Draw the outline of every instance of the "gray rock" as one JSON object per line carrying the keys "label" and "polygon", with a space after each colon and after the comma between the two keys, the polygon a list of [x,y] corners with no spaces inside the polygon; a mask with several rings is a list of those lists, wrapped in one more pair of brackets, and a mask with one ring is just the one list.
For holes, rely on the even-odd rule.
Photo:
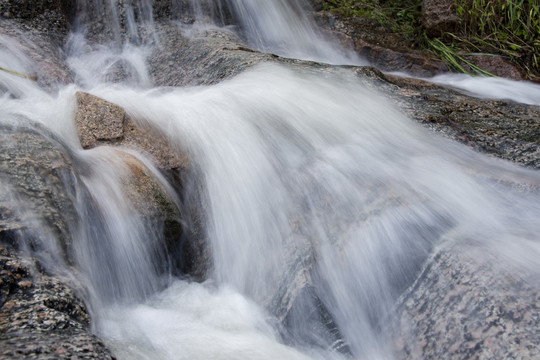
{"label": "gray rock", "polygon": [[150,70],[154,83],[159,86],[210,85],[231,77],[256,64],[273,59],[273,55],[263,54],[249,48],[235,35],[231,32],[220,30],[205,30],[192,34],[189,39],[182,35],[180,28],[171,23],[162,23],[158,25],[163,47],[156,48],[149,60]]}
{"label": "gray rock", "polygon": [[0,0],[0,17],[11,19],[16,19],[24,21],[36,29],[46,32],[59,32],[66,33],[69,28],[70,16],[72,14],[74,1],[64,0]]}
{"label": "gray rock", "polygon": [[146,152],[152,155],[160,169],[165,171],[186,169],[189,165],[189,161],[186,155],[178,152],[178,149],[173,149],[167,141],[166,136],[158,133],[150,127],[137,124],[125,113],[124,109],[103,99],[84,92],[77,92],[77,109],[75,117],[79,138],[83,148],[88,149],[100,145],[129,146]]}
{"label": "gray rock", "polygon": [[457,24],[457,16],[455,6],[455,1],[451,0],[424,0],[422,3],[422,21],[429,36],[439,36],[446,32],[452,32],[455,28]]}
{"label": "gray rock", "polygon": [[[82,302],[85,292],[84,287],[73,280],[77,277],[77,262],[73,255],[73,235],[78,234],[79,214],[74,205],[78,198],[86,196],[87,191],[78,172],[86,170],[61,141],[57,139],[45,129],[17,118],[18,125],[0,125],[0,243],[2,247],[0,291],[0,341],[2,345],[2,354],[15,358],[34,358],[42,355],[54,358],[62,358],[74,355],[83,358],[104,358],[108,352],[101,342],[90,333],[87,313]],[[125,195],[130,201],[138,215],[157,231],[156,236],[164,241],[156,251],[171,254],[167,257],[175,268],[180,267],[184,223],[177,205],[167,188],[155,179],[151,171],[134,156],[120,150],[110,150],[120,152],[128,170],[121,179]],[[168,264],[163,264],[159,271],[169,271]],[[33,341],[30,346],[25,341]],[[190,270],[200,269],[193,266]]]}
{"label": "gray rock", "polygon": [[[423,81],[386,75],[371,67],[336,67],[310,62],[287,59],[261,54],[243,46],[238,39],[225,32],[221,33],[217,30],[207,31],[189,39],[183,37],[173,28],[168,28],[170,42],[161,53],[155,55],[154,77],[159,85],[213,84],[228,78],[258,63],[270,61],[306,71],[313,71],[322,76],[334,72],[351,71],[365,87],[381,92],[413,120],[445,137],[464,143],[480,151],[533,168],[540,168],[540,111],[538,107],[518,104],[508,101],[483,100],[467,96],[459,92]],[[313,323],[326,323],[329,327],[316,330],[332,335],[337,348],[347,353],[347,344],[341,341],[339,332],[313,286],[313,271],[316,261],[311,248],[309,239],[303,239],[301,233],[290,240],[291,248],[284,252],[289,256],[283,260],[286,276],[281,279],[274,279],[278,284],[273,295],[263,302],[293,334],[304,327],[293,326],[298,319],[295,313],[305,313],[306,306],[315,319]],[[427,349],[419,356],[433,359],[453,353],[457,358],[468,358],[478,356],[483,351],[496,357],[503,354],[521,354],[525,350],[512,346],[515,341],[510,337],[503,338],[490,350],[490,338],[478,333],[489,329],[485,322],[476,323],[475,334],[478,338],[475,343],[468,342],[468,336],[452,336],[456,349],[450,344],[450,340],[434,336],[425,328],[433,322],[445,325],[439,318],[447,320],[449,326],[455,323],[453,316],[463,319],[467,317],[456,310],[442,315],[435,310],[442,308],[436,301],[428,305],[434,310],[424,314],[421,309],[413,305],[405,310],[402,316],[411,320],[421,342],[426,342],[434,349]],[[497,273],[482,269],[479,264],[468,265],[466,257],[457,256],[447,265],[448,271],[456,273],[456,277],[448,276],[448,283],[453,284],[468,273],[481,272],[486,279],[497,280]],[[434,291],[431,297],[444,296],[447,291],[423,276],[417,282],[418,286],[428,291],[433,284]],[[534,344],[534,329],[531,323],[526,323],[523,329],[512,333],[518,338],[523,334],[525,343]],[[527,289],[517,295],[534,310],[537,306],[533,290]],[[403,339],[397,358],[406,358],[418,348]],[[462,291],[463,299],[475,295],[464,295],[475,288],[461,287],[457,294]],[[414,281],[414,276],[398,284],[405,288]],[[410,298],[418,295],[418,302],[424,298],[418,290],[414,290]],[[298,338],[309,339],[308,334],[296,334]],[[496,301],[499,305],[508,300],[499,297]],[[407,325],[402,325],[401,334],[406,333]],[[507,286],[503,284],[496,289],[502,290]],[[167,78],[159,74],[171,74]],[[438,263],[432,259],[428,264]],[[459,270],[468,266],[466,272]],[[415,259],[421,264],[424,259]],[[456,326],[454,331],[459,332],[460,328]]]}
{"label": "gray rock", "polygon": [[159,168],[165,171],[186,169],[189,165],[189,161],[186,155],[171,147],[167,140],[165,135],[159,134],[150,127],[137,124],[129,117],[121,107],[93,95],[78,91],[77,95],[77,110],[75,117],[79,138],[84,149],[89,149],[99,145],[129,146],[147,152],[155,159]]}
{"label": "gray rock", "polygon": [[[247,47],[232,33],[220,30],[206,30],[186,39],[175,24],[162,23],[157,25],[162,33],[162,46],[150,56],[151,72],[156,84],[162,86],[213,84],[236,75],[258,63],[273,61],[306,71],[313,69],[321,73],[349,70],[367,87],[382,92],[413,119],[445,136],[465,143],[482,151],[535,168],[539,168],[539,107],[520,105],[505,101],[479,100],[426,82],[385,75],[370,67],[336,67],[310,62],[291,60],[257,52]],[[514,347],[511,337],[507,337],[490,351],[488,341],[481,343],[475,338],[480,326],[469,336],[456,325],[448,338],[437,337],[431,330],[431,323],[445,318],[449,325],[469,317],[470,312],[460,310],[459,299],[448,300],[455,311],[443,314],[432,304],[424,301],[432,286],[433,298],[442,297],[447,290],[431,274],[443,274],[451,284],[478,270],[488,278],[474,283],[488,287],[498,279],[489,280],[490,271],[483,271],[482,264],[472,263],[466,257],[451,254],[433,258],[429,263],[434,272],[427,271],[409,292],[403,306],[402,324],[407,324],[408,318],[418,322],[413,327],[415,336],[426,344],[425,355],[435,358],[445,351],[453,351],[454,344],[464,357],[476,355],[474,347],[483,346],[486,353],[499,355],[505,350],[521,353],[523,349]],[[65,179],[57,173],[65,174],[68,184],[77,177],[69,168],[69,156],[49,154],[50,140],[39,140],[36,132],[24,130],[21,136],[24,143],[43,143],[44,154],[36,153],[35,163],[21,155],[10,155],[21,169],[20,175],[5,164],[2,173],[14,179],[21,179],[20,198],[39,204],[37,211],[46,224],[52,238],[64,238],[63,243],[69,244],[69,224],[74,219],[66,219],[70,212],[55,210],[65,201],[69,204],[70,190],[64,196],[65,188],[59,190],[59,204],[47,204],[52,197],[40,190],[34,197],[31,185],[26,186],[24,181],[36,182],[39,190],[42,183],[63,184]],[[329,325],[324,331],[334,334],[337,343],[340,336],[335,331],[322,302],[313,290],[311,277],[315,259],[307,241],[292,238],[290,247],[294,249],[284,263],[290,276],[278,280],[280,285],[273,296],[267,297],[267,304],[283,323],[294,323],[294,309],[310,306],[318,319],[325,319]],[[127,161],[134,176],[126,177],[126,183],[133,188],[133,202],[146,209],[151,198],[163,199],[162,194],[154,182],[147,183],[147,169],[128,156]],[[26,223],[10,204],[13,198],[3,196],[0,206],[1,239],[12,247],[18,244],[16,235],[27,230]],[[96,145],[120,144],[129,137],[128,121],[120,119],[122,111],[96,100],[94,106],[104,106],[109,108],[107,115],[115,114],[109,122],[113,131],[108,136],[90,131]],[[39,338],[20,332],[9,335],[6,344],[21,346],[21,341]],[[13,280],[10,274],[2,283],[3,294],[14,287],[29,288],[29,283]],[[406,357],[417,352],[418,346],[404,338],[397,348]],[[534,292],[523,285],[524,293],[520,297],[532,310],[536,309]],[[521,333],[506,332],[523,338],[526,344],[534,333],[528,323],[524,323]],[[6,135],[5,141],[1,142],[2,158],[11,151],[8,145],[10,136]],[[198,246],[190,246],[195,254],[191,266],[199,266]],[[177,213],[166,207],[151,216],[170,212],[173,221]],[[57,159],[60,171],[51,165],[50,159]],[[49,323],[37,326],[41,335]],[[87,123],[99,125],[104,120],[94,119]],[[77,324],[68,319],[70,329],[77,329]],[[62,335],[51,333],[50,340],[59,339]],[[493,285],[497,289],[505,289],[508,284]],[[497,303],[509,301],[504,297],[498,297]],[[142,148],[141,139],[132,143]],[[5,316],[14,316],[7,307]],[[27,313],[40,313],[40,307]],[[135,136],[146,138],[144,131]],[[89,107],[86,111],[90,114],[96,109]],[[29,352],[42,351],[27,347]],[[210,265],[205,263],[201,266],[206,270]],[[459,291],[468,291],[468,287],[461,287]],[[48,179],[50,172],[57,178]],[[10,179],[7,184],[19,184]],[[522,294],[519,287],[515,293]],[[55,199],[57,190],[52,190]]]}
{"label": "gray rock", "polygon": [[161,24],[167,43],[151,57],[151,71],[157,86],[175,86],[213,84],[233,76],[257,64],[265,62],[275,62],[302,69],[312,69],[319,72],[337,72],[343,69],[351,71],[367,86],[386,95],[391,101],[413,119],[444,136],[466,144],[480,151],[533,168],[540,168],[540,109],[536,106],[523,105],[508,101],[483,100],[471,97],[450,89],[420,80],[384,74],[378,70],[370,67],[337,67],[305,61],[286,59],[271,55],[258,53],[242,44],[241,40],[226,31],[214,30],[204,31],[189,39],[183,36],[178,28],[173,25]]}
{"label": "gray rock", "polygon": [[[76,211],[73,204],[77,177],[72,168],[72,159],[65,149],[62,143],[51,136],[46,136],[47,132],[44,128],[32,128],[28,126],[12,126],[0,125],[0,183],[3,188],[0,194],[0,201],[2,213],[0,227],[0,232],[4,241],[11,239],[13,235],[31,226],[35,226],[37,237],[29,236],[27,245],[32,249],[44,252],[51,252],[50,257],[58,257],[55,251],[61,251],[61,258],[69,261],[69,249],[71,245],[71,233],[77,222]],[[54,244],[45,246],[46,241]],[[11,244],[15,246],[20,246],[16,243]]]}
{"label": "gray rock", "polygon": [[[19,359],[46,358],[70,358],[74,356],[82,358],[111,358],[104,345],[90,331],[87,311],[81,299],[82,289],[75,291],[66,284],[77,287],[76,283],[47,267],[53,262],[65,269],[71,268],[71,234],[77,224],[76,212],[73,203],[77,176],[72,170],[73,161],[61,143],[52,136],[46,136],[47,130],[32,128],[28,124],[15,127],[2,125],[0,129],[0,185],[2,189],[0,198],[0,357]],[[40,259],[29,257],[29,253],[38,254]]]}
{"label": "gray rock", "polygon": [[58,277],[46,273],[37,259],[28,257],[2,242],[0,237],[0,357],[6,359],[112,359],[111,354],[99,339],[90,333],[88,313],[84,304],[71,288],[65,285]]}
{"label": "gray rock", "polygon": [[125,116],[124,110],[119,106],[109,103],[90,94],[81,92],[76,92],[77,104],[77,110],[75,118],[79,137],[82,147],[86,149],[95,147],[97,142],[102,141],[108,142],[122,139]]}
{"label": "gray rock", "polygon": [[426,262],[426,266],[416,282],[404,295],[398,307],[397,333],[401,334],[395,344],[397,357],[401,359],[501,359],[505,358],[524,359],[534,359],[540,356],[538,341],[540,334],[538,323],[540,319],[540,289],[537,283],[528,281],[516,276],[515,272],[506,271],[501,262],[494,257],[486,262],[485,250],[462,244],[458,246],[446,247],[437,252]]}
{"label": "gray rock", "polygon": [[177,206],[166,196],[167,192],[154,178],[150,171],[133,156],[121,149],[128,148],[151,155],[156,164],[177,191],[183,189],[191,171],[188,156],[176,147],[171,147],[165,134],[161,134],[149,126],[131,119],[122,108],[96,96],[82,92],[77,92],[77,110],[75,116],[78,134],[83,148],[87,149],[99,146],[115,146],[130,169],[130,175],[123,180],[125,184],[124,188],[139,214],[158,225],[163,224],[165,247],[173,264],[173,271],[202,280],[207,272],[210,262],[210,252],[207,242],[202,234],[200,209],[183,208],[181,215]]}
{"label": "gray rock", "polygon": [[[64,34],[54,31],[40,30],[23,22],[7,19],[0,18],[0,37],[5,37],[7,42],[0,38],[0,48],[4,48],[9,51],[18,51],[31,62],[27,67],[24,74],[38,83],[39,85],[47,90],[54,90],[58,89],[59,85],[64,85],[72,81],[72,76],[71,72],[64,61],[64,55],[61,50],[64,42]],[[16,52],[14,56],[19,57],[18,53]],[[11,94],[14,96],[19,96],[19,94]],[[26,62],[22,59],[22,63]]]}
{"label": "gray rock", "polygon": [[444,136],[465,144],[479,151],[535,169],[540,169],[540,107],[516,103],[511,101],[480,99],[468,96],[456,91],[421,80],[397,77],[383,74],[373,69],[360,68],[354,71],[362,74],[360,78],[365,79],[366,75],[376,81],[377,88],[386,95],[411,118],[419,122],[424,126],[435,131]]}

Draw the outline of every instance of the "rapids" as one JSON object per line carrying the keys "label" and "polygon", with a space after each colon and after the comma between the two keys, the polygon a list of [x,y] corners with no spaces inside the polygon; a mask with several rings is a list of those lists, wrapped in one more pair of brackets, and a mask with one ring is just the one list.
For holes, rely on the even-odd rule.
{"label": "rapids", "polygon": [[[81,169],[82,196],[75,201],[81,224],[73,234],[80,280],[87,289],[94,332],[102,338],[119,359],[338,359],[393,359],[391,328],[395,301],[415,279],[432,250],[445,243],[474,243],[489,262],[495,259],[503,267],[539,279],[540,194],[511,185],[516,182],[540,186],[540,173],[482,155],[423,129],[394,108],[385,98],[365,88],[346,72],[324,76],[312,69],[296,70],[273,64],[258,65],[236,77],[213,86],[182,88],[153,88],[145,60],[151,46],[159,46],[159,32],[148,41],[139,41],[137,18],[153,32],[150,1],[141,1],[133,8],[124,4],[129,41],[121,43],[117,16],[110,15],[112,37],[106,44],[94,45],[86,37],[83,12],[65,47],[68,63],[77,81],[50,94],[29,80],[0,71],[0,110],[11,123],[21,115],[46,127],[63,139]],[[126,171],[114,150],[105,147],[88,150],[81,149],[74,124],[75,91],[84,90],[123,107],[134,120],[167,133],[170,142],[187,153],[196,169],[197,200],[205,211],[205,231],[212,253],[213,267],[205,283],[178,278],[163,270],[168,257],[156,250],[160,241],[153,226],[135,212],[122,187],[121,175]],[[194,27],[211,18],[212,26],[229,26],[223,15],[225,7],[240,24],[232,30],[239,31],[251,47],[289,57],[343,64],[363,64],[361,60],[332,45],[305,15],[306,4],[300,1],[242,1],[212,1],[210,8],[190,3],[197,20]],[[32,64],[9,38],[0,38],[0,65],[24,73],[32,72]],[[303,297],[284,320],[274,304],[288,285],[309,284],[310,294]],[[513,82],[499,81],[496,95],[493,84],[468,78],[464,89],[497,98],[507,98]],[[129,76],[121,83],[113,83],[106,69],[120,62],[129,65]],[[539,105],[538,86],[526,84],[516,100]],[[145,154],[132,152],[151,169],[172,197],[177,196]],[[313,306],[327,308],[326,316],[312,317]],[[113,0],[101,3],[104,8],[115,9]],[[50,267],[62,265],[53,259]]]}

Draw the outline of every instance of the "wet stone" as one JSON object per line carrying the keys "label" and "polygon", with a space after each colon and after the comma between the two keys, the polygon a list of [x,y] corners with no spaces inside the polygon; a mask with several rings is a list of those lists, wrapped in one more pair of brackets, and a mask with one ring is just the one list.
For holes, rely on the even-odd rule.
{"label": "wet stone", "polygon": [[103,343],[89,331],[89,317],[85,305],[73,290],[60,281],[59,276],[54,276],[38,270],[35,266],[35,260],[14,249],[10,246],[0,243],[0,358],[5,359],[111,359],[112,357]]}

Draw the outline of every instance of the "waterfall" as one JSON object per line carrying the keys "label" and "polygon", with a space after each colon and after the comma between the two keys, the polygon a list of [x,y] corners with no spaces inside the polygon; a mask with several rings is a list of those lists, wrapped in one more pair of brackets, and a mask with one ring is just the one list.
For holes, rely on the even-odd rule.
{"label": "waterfall", "polygon": [[[540,197],[538,191],[526,191],[515,184],[540,185],[540,173],[489,157],[438,136],[418,126],[377,93],[366,88],[346,70],[322,74],[315,69],[290,68],[275,64],[261,64],[216,85],[187,88],[153,88],[147,68],[147,55],[161,41],[152,17],[152,5],[149,1],[123,2],[120,8],[112,1],[79,2],[80,15],[65,48],[76,81],[51,95],[31,81],[0,71],[2,125],[15,123],[23,117],[46,128],[63,143],[74,163],[76,223],[71,224],[79,281],[85,285],[94,330],[120,359],[392,359],[391,321],[397,299],[417,278],[426,259],[442,244],[475,244],[486,261],[498,260],[504,267],[538,277]],[[83,151],[73,121],[76,91],[83,89],[124,108],[131,118],[167,135],[171,145],[186,150],[195,169],[196,204],[180,203],[177,195],[146,154],[106,146]],[[228,15],[238,19],[238,32],[254,48],[289,57],[350,64],[362,62],[331,45],[306,15],[307,5],[300,1],[243,1],[189,2],[198,21],[210,16],[215,26],[226,26]],[[140,213],[127,192],[124,180],[130,176],[125,153],[142,163],[179,208],[192,206],[204,209],[205,233],[211,250],[213,266],[206,281],[201,283],[174,276],[157,223]],[[10,39],[0,38],[0,65],[23,73],[32,71],[32,64]],[[106,38],[100,42],[86,36],[91,12],[107,13]],[[48,265],[66,270],[67,266],[52,259]],[[0,183],[3,192],[13,184]]]}
{"label": "waterfall", "polygon": [[190,0],[190,7],[183,7],[177,16],[181,18],[187,10],[192,12],[196,20],[203,23],[210,22],[219,26],[227,25],[236,20],[239,32],[249,45],[260,51],[273,53],[282,56],[300,59],[326,62],[332,64],[345,64],[366,65],[367,61],[360,58],[352,51],[348,51],[336,44],[332,36],[323,33],[308,15],[311,8],[308,2],[304,0],[280,0],[268,1],[246,0],[212,0],[208,1]]}
{"label": "waterfall", "polygon": [[[540,249],[534,239],[539,225],[533,219],[538,213],[538,195],[521,193],[496,182],[500,176],[521,176],[538,185],[538,174],[489,159],[460,145],[434,137],[401,115],[383,100],[346,76],[327,79],[309,73],[298,73],[273,65],[264,65],[214,87],[188,91],[179,89],[165,93],[146,93],[128,96],[113,91],[102,94],[169,132],[174,141],[186,146],[203,173],[209,221],[207,225],[215,262],[214,282],[229,286],[263,305],[279,294],[281,283],[288,277],[297,275],[289,259],[317,258],[317,267],[307,274],[300,274],[298,281],[312,281],[315,295],[325,304],[352,351],[358,358],[391,358],[383,325],[397,297],[412,280],[433,247],[444,241],[461,242],[479,241],[486,249],[499,248],[508,257],[517,256],[533,240],[530,261]],[[320,354],[314,349],[331,347],[331,337],[321,328],[322,338],[314,336],[313,324],[305,323],[306,312],[289,318],[294,338],[288,340],[304,349],[311,356],[327,358],[338,354]],[[514,239],[510,249],[507,240]],[[308,343],[316,348],[303,348]],[[305,311],[313,310],[308,303]]]}

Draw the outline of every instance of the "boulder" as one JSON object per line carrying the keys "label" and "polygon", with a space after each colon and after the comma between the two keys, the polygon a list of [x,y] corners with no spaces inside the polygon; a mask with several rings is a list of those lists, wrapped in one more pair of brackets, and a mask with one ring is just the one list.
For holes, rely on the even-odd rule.
{"label": "boulder", "polygon": [[15,58],[25,57],[19,61],[28,64],[23,71],[19,71],[30,79],[37,81],[39,85],[48,90],[56,90],[59,84],[66,84],[72,81],[71,73],[64,61],[64,55],[62,51],[72,18],[73,1],[63,0],[40,0],[36,1],[20,0],[0,0],[0,49],[13,52]]}
{"label": "boulder", "polygon": [[[539,128],[540,108],[533,106],[526,106],[507,101],[481,100],[423,81],[387,75],[371,67],[336,67],[304,61],[285,59],[255,51],[246,46],[232,32],[217,29],[200,31],[187,39],[175,24],[163,23],[156,26],[162,31],[164,42],[150,57],[150,70],[156,84],[162,86],[214,84],[231,77],[259,63],[270,61],[304,71],[316,70],[320,74],[348,71],[367,87],[383,93],[414,120],[444,136],[457,140],[484,152],[534,168],[539,168]],[[61,150],[55,155],[49,155],[57,140],[40,140],[40,132],[21,129],[7,131],[0,148],[7,163],[2,169],[0,180],[9,179],[0,184],[17,188],[17,192],[3,191],[0,207],[1,241],[16,250],[20,233],[35,235],[26,229],[27,223],[13,203],[30,202],[49,230],[37,235],[62,239],[64,253],[69,247],[69,225],[74,219],[68,218],[74,214],[69,207],[77,174],[70,168],[70,156]],[[338,350],[347,351],[333,322],[313,286],[313,271],[316,261],[309,239],[291,238],[284,258],[285,276],[277,281],[279,285],[273,294],[268,294],[265,304],[291,332],[295,332],[295,309],[309,307],[313,312],[313,323],[320,323],[321,318],[329,326],[322,331],[332,334]],[[140,130],[135,118],[130,126],[123,110],[102,100],[82,95],[89,102],[80,104],[80,131],[87,147],[102,145],[132,145],[152,153],[144,141],[154,144],[156,140],[148,140],[146,129]],[[436,304],[421,303],[428,287],[433,287],[433,297],[443,296],[448,288],[439,285],[426,269],[405,297],[412,301],[402,300],[403,324],[418,317],[418,324],[411,327],[420,341],[429,344],[424,354],[435,357],[446,350],[453,351],[454,347],[445,339],[433,336],[429,326],[440,317],[452,322],[451,316],[461,319],[473,313],[460,311],[459,299],[449,300],[448,305],[455,309],[455,315],[438,313]],[[159,202],[166,198],[158,184],[148,179],[149,169],[132,156],[126,155],[124,161],[130,169],[130,175],[125,178],[125,185],[133,188],[132,201],[137,207],[146,208],[153,197]],[[439,263],[446,256],[435,257],[426,264],[440,264],[426,267],[438,273],[459,274],[455,276],[443,275],[451,285],[467,274],[484,271],[481,264],[469,261],[466,257],[457,256],[444,263]],[[22,153],[6,156],[15,146],[9,147],[13,139],[19,149],[21,144],[44,143],[31,156],[36,156],[35,164]],[[32,287],[28,282],[10,275],[3,281],[2,294],[15,287],[27,289]],[[168,151],[160,146],[155,155],[163,169],[173,169],[182,162],[172,157],[159,160]],[[476,333],[465,336],[456,335],[458,349],[476,348],[480,341],[468,342]],[[405,339],[395,348],[406,357],[418,350],[415,343]],[[176,212],[168,204],[149,216],[161,216],[163,210],[178,225]],[[505,345],[510,352],[515,349],[507,337],[504,344],[494,347],[493,354],[500,354]],[[30,338],[20,332],[10,337],[9,344],[20,343]],[[39,188],[48,182],[52,183],[54,197]],[[12,248],[6,248],[4,257],[22,259],[22,255],[14,255]],[[191,266],[196,266],[202,257],[192,254]],[[41,237],[37,236],[31,241],[32,247],[39,247]],[[74,305],[74,318],[80,317],[80,307]],[[524,328],[524,340],[527,344],[529,338],[527,324]],[[487,347],[492,335],[487,332],[483,345]],[[535,298],[524,295],[522,301],[535,302]],[[9,307],[5,307],[5,316],[13,316]],[[463,350],[464,357],[477,354]],[[509,301],[506,297],[498,297],[498,302]],[[106,130],[97,128],[102,123],[107,124]],[[107,119],[91,118],[94,113]],[[59,196],[54,189],[58,182]],[[55,332],[50,339],[58,338]],[[200,248],[189,245],[195,251]],[[35,308],[36,314],[43,310]],[[16,199],[9,194],[17,194]],[[458,269],[449,271],[444,268]]]}
{"label": "boulder", "polygon": [[[133,120],[126,113],[124,109],[101,98],[84,92],[76,92],[77,110],[75,116],[76,125],[81,145],[85,150],[101,146],[114,146],[129,169],[129,175],[123,179],[125,192],[138,212],[147,219],[154,223],[163,225],[165,248],[172,263],[172,271],[184,275],[188,274],[198,280],[203,280],[210,264],[210,251],[202,233],[200,215],[202,210],[183,207],[181,215],[178,208],[179,202],[173,203],[168,196],[175,191],[182,191],[191,171],[187,155],[169,144],[166,135],[159,133],[154,129]],[[156,161],[154,163],[175,189],[164,189],[162,184],[155,180],[155,175],[133,155],[125,151],[125,148],[148,154]],[[195,201],[188,201],[191,207]],[[192,195],[179,194],[184,197]]]}
{"label": "boulder", "polygon": [[457,91],[421,80],[401,77],[381,73],[377,70],[366,68],[359,68],[354,71],[365,81],[366,75],[373,80],[366,83],[377,84],[377,89],[381,91],[411,118],[426,127],[437,132],[441,135],[465,144],[479,151],[535,169],[540,169],[540,124],[537,120],[540,116],[540,107],[531,105],[519,104],[511,101],[483,99],[471,97]]}
{"label": "boulder", "polygon": [[70,268],[74,261],[71,255],[72,234],[78,222],[74,202],[78,175],[72,170],[73,161],[62,143],[43,128],[20,123],[16,126],[0,125],[0,174],[0,289],[0,358],[23,359],[43,357],[66,358],[111,358],[110,354],[101,341],[91,334],[87,310],[81,298],[83,291],[75,282],[50,268],[52,262],[66,270]]}
{"label": "boulder", "polygon": [[[65,144],[42,127],[22,119],[16,119],[16,125],[7,123],[0,126],[0,274],[0,353],[9,358],[34,358],[41,355],[62,358],[111,358],[108,350],[90,331],[87,311],[82,300],[87,296],[85,286],[77,282],[78,265],[73,242],[81,224],[79,210],[76,206],[77,199],[84,198],[90,207],[92,201],[80,172],[86,171],[84,160],[73,154]],[[132,210],[148,224],[164,242],[156,245],[157,256],[170,259],[170,263],[165,262],[156,270],[170,272],[170,268],[203,272],[192,263],[193,259],[184,259],[182,251],[190,250],[194,257],[194,248],[182,243],[184,236],[184,223],[172,190],[165,187],[139,158],[118,148],[104,150],[115,152],[122,159],[128,171],[122,173],[121,181],[124,194],[133,206]]]}
{"label": "boulder", "polygon": [[534,359],[540,357],[540,350],[538,346],[538,315],[540,311],[540,289],[537,282],[525,281],[526,276],[518,277],[515,272],[506,271],[504,263],[492,254],[492,258],[486,261],[486,250],[469,245],[461,244],[457,246],[446,246],[438,251],[427,261],[423,271],[415,283],[402,297],[398,307],[398,317],[397,332],[401,335],[396,342],[396,357],[400,359],[468,359],[472,358],[491,359],[513,358]]}
{"label": "boulder", "polygon": [[237,74],[257,64],[268,62],[274,62],[301,69],[310,69],[327,72],[351,71],[366,86],[382,93],[412,119],[424,126],[454,140],[464,143],[480,151],[533,168],[540,168],[540,125],[537,120],[540,116],[540,109],[536,106],[518,104],[511,101],[480,99],[426,81],[386,74],[372,67],[347,67],[331,66],[312,62],[281,58],[273,55],[259,53],[247,47],[236,37],[227,31],[221,30],[204,30],[189,38],[184,37],[179,29],[174,26],[163,24],[161,26],[169,42],[152,56],[151,71],[157,85],[166,86],[203,85],[214,84]]}
{"label": "boulder", "polygon": [[[26,237],[29,243],[27,245],[30,249],[42,252],[51,252],[51,258],[70,259],[69,252],[71,245],[71,232],[77,224],[77,216],[73,202],[77,177],[73,170],[73,160],[61,142],[41,127],[0,125],[0,182],[2,189],[0,196],[0,208],[2,212],[0,230],[2,241],[7,241],[16,247],[20,246],[17,241],[17,235],[23,232],[30,232]],[[36,229],[28,229],[30,223]]]}
{"label": "boulder", "polygon": [[213,29],[198,31],[190,34],[190,38],[185,37],[178,26],[168,23],[161,23],[157,26],[163,40],[161,47],[155,49],[149,60],[151,74],[155,85],[164,86],[210,85],[231,77],[256,64],[277,58],[269,54],[263,54],[250,48],[242,42],[240,38],[230,31]]}
{"label": "boulder", "polygon": [[[367,88],[382,93],[397,107],[413,120],[442,136],[464,143],[480,151],[536,169],[540,168],[540,108],[507,101],[484,100],[468,96],[460,92],[424,81],[385,74],[373,67],[338,67],[304,61],[288,59],[258,53],[242,45],[238,39],[223,31],[215,30],[201,32],[190,38],[183,37],[180,31],[171,27],[166,30],[171,43],[155,55],[153,71],[157,83],[161,85],[192,85],[217,83],[259,63],[271,61],[305,72],[312,71],[319,74],[351,72]],[[262,303],[280,320],[287,332],[297,339],[304,339],[312,345],[320,338],[332,339],[336,350],[348,353],[348,346],[344,342],[323,300],[319,298],[313,278],[317,260],[309,241],[300,234],[286,243],[292,248],[285,251],[283,278],[267,280],[277,284],[272,294],[259,294],[263,299]],[[435,302],[429,305],[433,310],[423,318],[421,307],[411,306],[403,311],[402,317],[416,321],[416,316],[420,316],[418,326],[410,325],[419,336],[421,349],[425,341],[434,349],[427,349],[416,358],[436,358],[441,354],[452,354],[453,349],[461,349],[464,358],[477,356],[482,351],[492,351],[493,355],[503,354],[504,348],[513,354],[521,354],[521,348],[513,347],[510,336],[499,341],[492,350],[488,349],[493,336],[477,327],[475,336],[479,336],[475,344],[468,342],[468,337],[454,337],[456,346],[452,347],[449,341],[436,337],[431,338],[426,326],[438,320],[440,306]],[[465,266],[470,266],[468,272],[481,271],[487,279],[492,275],[495,282],[498,273],[482,269],[480,264],[467,265],[466,258],[458,256],[448,267],[457,271]],[[406,338],[396,345],[398,358],[408,358],[418,348]],[[299,322],[320,324],[321,320],[328,325],[325,329],[318,328],[311,334],[299,333],[305,326],[295,326]],[[530,323],[523,326],[524,342],[531,344],[533,329]],[[447,290],[435,284],[433,296],[444,296]],[[524,294],[523,301],[534,308],[535,298]],[[399,282],[402,291],[414,282],[414,278]],[[296,313],[312,313],[310,319],[299,319]],[[454,277],[448,276],[448,282],[455,285],[461,275]],[[462,316],[456,310],[455,315],[450,312],[444,315],[449,322],[453,316]],[[407,325],[403,321],[399,335],[407,334]],[[420,287],[426,279],[425,275],[420,275],[416,283]],[[461,287],[464,299],[469,288]],[[503,303],[509,299],[498,297],[497,303]],[[425,259],[418,258],[419,266]],[[438,260],[431,258],[427,264]],[[457,326],[455,331],[462,331]]]}
{"label": "boulder", "polygon": [[95,147],[97,142],[109,142],[122,139],[124,135],[125,112],[121,107],[107,102],[90,94],[81,92],[76,92],[77,104],[77,111],[75,119],[80,140],[82,147],[86,149]]}

